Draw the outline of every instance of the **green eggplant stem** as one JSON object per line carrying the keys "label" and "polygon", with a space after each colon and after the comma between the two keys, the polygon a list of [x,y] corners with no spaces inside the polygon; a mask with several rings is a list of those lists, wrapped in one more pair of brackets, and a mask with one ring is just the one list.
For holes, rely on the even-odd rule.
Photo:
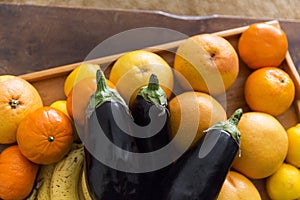
{"label": "green eggplant stem", "polygon": [[155,74],[151,74],[148,85],[148,89],[152,91],[160,89],[159,88],[159,81],[156,75]]}
{"label": "green eggplant stem", "polygon": [[241,108],[240,108],[236,110],[231,116],[228,120],[228,122],[233,124],[233,125],[237,126],[241,118],[243,112]]}
{"label": "green eggplant stem", "polygon": [[236,144],[240,144],[240,136],[241,136],[240,132],[237,127],[238,124],[242,116],[243,111],[242,111],[241,107],[234,112],[228,120],[219,122],[214,125],[205,131],[203,132],[207,132],[212,129],[220,129],[225,131],[229,134],[230,134],[233,139],[238,143]]}
{"label": "green eggplant stem", "polygon": [[141,88],[137,95],[138,95],[142,96],[145,100],[154,104],[158,106],[163,106],[163,107],[167,106],[167,100],[166,95],[163,89],[160,87],[158,78],[155,74],[151,74],[150,78],[149,79],[148,85]]}
{"label": "green eggplant stem", "polygon": [[90,116],[95,109],[104,103],[104,102],[109,101],[117,102],[124,106],[129,113],[129,109],[125,101],[124,100],[116,90],[109,87],[107,84],[105,76],[102,70],[100,69],[98,69],[96,73],[96,78],[97,88],[95,92],[91,95],[88,106],[86,110],[87,117],[88,116]]}

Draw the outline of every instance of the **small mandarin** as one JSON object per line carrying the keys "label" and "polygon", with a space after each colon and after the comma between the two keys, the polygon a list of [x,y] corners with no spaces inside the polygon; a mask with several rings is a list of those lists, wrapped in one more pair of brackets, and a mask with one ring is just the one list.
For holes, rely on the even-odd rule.
{"label": "small mandarin", "polygon": [[285,32],[281,28],[271,25],[264,23],[256,23],[251,25],[250,25],[248,29],[243,32],[238,42],[238,51],[241,58],[247,65],[249,68],[256,69],[263,67],[278,67],[284,59],[288,49],[288,41]]}
{"label": "small mandarin", "polygon": [[44,106],[27,115],[21,122],[18,128],[17,133],[17,142],[19,146],[20,150],[24,156],[33,162],[39,164],[51,164],[57,162],[63,158],[69,151],[73,142],[73,128],[71,120],[61,111],[57,109],[48,106]]}
{"label": "small mandarin", "polygon": [[266,112],[274,116],[278,116],[287,110],[291,105],[294,99],[295,93],[295,87],[293,82],[289,75],[284,71],[279,68],[271,67],[266,67],[257,70],[250,74],[247,79],[245,84],[244,93],[245,98],[246,102],[250,108],[254,111]]}
{"label": "small mandarin", "polygon": [[29,195],[32,190],[34,186],[35,179],[38,173],[39,165],[33,163],[26,158],[21,152],[18,145],[12,145],[3,150],[0,155],[0,199],[25,199]]}

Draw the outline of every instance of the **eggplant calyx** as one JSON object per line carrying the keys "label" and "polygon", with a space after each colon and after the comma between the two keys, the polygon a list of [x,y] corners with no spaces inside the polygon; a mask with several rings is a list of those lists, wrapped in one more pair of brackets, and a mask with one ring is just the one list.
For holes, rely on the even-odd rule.
{"label": "eggplant calyx", "polygon": [[109,87],[107,84],[104,73],[103,72],[100,68],[96,73],[96,78],[97,88],[95,92],[91,95],[88,106],[86,112],[88,116],[90,116],[94,110],[100,106],[105,102],[108,101],[117,102],[124,106],[129,114],[129,109],[125,101],[124,100],[116,90]]}
{"label": "eggplant calyx", "polygon": [[167,107],[167,100],[166,95],[163,89],[159,86],[159,82],[158,78],[155,74],[151,74],[149,81],[147,86],[142,87],[139,91],[137,95],[142,96],[145,100],[154,104],[157,106]]}
{"label": "eggplant calyx", "polygon": [[240,108],[236,110],[228,120],[219,122],[214,125],[208,129],[203,132],[207,132],[212,129],[216,129],[223,130],[230,134],[232,138],[236,141],[239,146],[240,142],[240,135],[241,135],[239,130],[238,130],[237,126],[241,118],[243,112],[241,108]]}

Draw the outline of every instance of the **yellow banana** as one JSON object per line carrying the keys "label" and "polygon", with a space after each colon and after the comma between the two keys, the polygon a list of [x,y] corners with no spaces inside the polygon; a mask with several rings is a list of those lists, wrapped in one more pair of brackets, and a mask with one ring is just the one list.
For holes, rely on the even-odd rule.
{"label": "yellow banana", "polygon": [[37,190],[37,199],[40,200],[50,200],[50,184],[52,176],[53,173],[56,165],[56,163],[53,164],[45,165],[44,165],[40,167],[40,170],[38,175],[37,182],[39,185],[38,189]]}
{"label": "yellow banana", "polygon": [[81,178],[81,182],[80,182],[82,194],[84,200],[92,200],[92,197],[90,195],[86,181],[85,173],[83,169],[82,171]]}
{"label": "yellow banana", "polygon": [[80,199],[78,191],[79,191],[79,180],[81,175],[81,171],[83,166],[84,158],[84,151],[82,146],[81,148],[75,149],[70,151],[67,156],[56,164],[52,177],[50,187],[50,195],[51,199],[56,200],[78,200]]}
{"label": "yellow banana", "polygon": [[85,200],[83,192],[83,189],[81,184],[82,180],[82,177],[83,167],[80,173],[79,182],[78,181],[79,186],[77,187],[79,187],[78,191],[79,199],[81,200]]}

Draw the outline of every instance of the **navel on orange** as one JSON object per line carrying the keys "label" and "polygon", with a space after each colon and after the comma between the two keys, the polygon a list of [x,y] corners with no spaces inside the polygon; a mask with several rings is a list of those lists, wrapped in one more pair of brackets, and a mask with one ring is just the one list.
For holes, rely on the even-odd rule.
{"label": "navel on orange", "polygon": [[257,69],[263,67],[278,67],[284,59],[288,49],[288,41],[285,32],[281,28],[266,24],[267,23],[256,23],[249,26],[249,28],[242,33],[238,43],[238,51],[241,58],[247,65],[249,67],[253,69]]}
{"label": "navel on orange", "polygon": [[22,153],[26,157],[33,162],[39,164],[49,164],[57,162],[61,159],[67,154],[70,149],[73,142],[73,129],[72,124],[69,118],[61,111],[57,109],[50,107],[46,106],[36,110],[25,117],[21,122],[18,128],[17,135],[17,142]]}
{"label": "navel on orange", "polygon": [[16,76],[10,75],[2,75],[0,78],[0,139],[0,144],[8,144],[16,142],[16,134],[18,126],[20,122],[26,115],[43,106],[42,100],[38,92],[30,83],[23,79]]}
{"label": "navel on orange", "polygon": [[293,82],[289,75],[284,71],[279,68],[271,67],[266,67],[257,70],[250,74],[247,79],[245,85],[244,91],[245,99],[249,107],[254,111],[266,112],[274,116],[278,116],[288,109],[291,105],[294,99],[295,93],[295,87]]}

